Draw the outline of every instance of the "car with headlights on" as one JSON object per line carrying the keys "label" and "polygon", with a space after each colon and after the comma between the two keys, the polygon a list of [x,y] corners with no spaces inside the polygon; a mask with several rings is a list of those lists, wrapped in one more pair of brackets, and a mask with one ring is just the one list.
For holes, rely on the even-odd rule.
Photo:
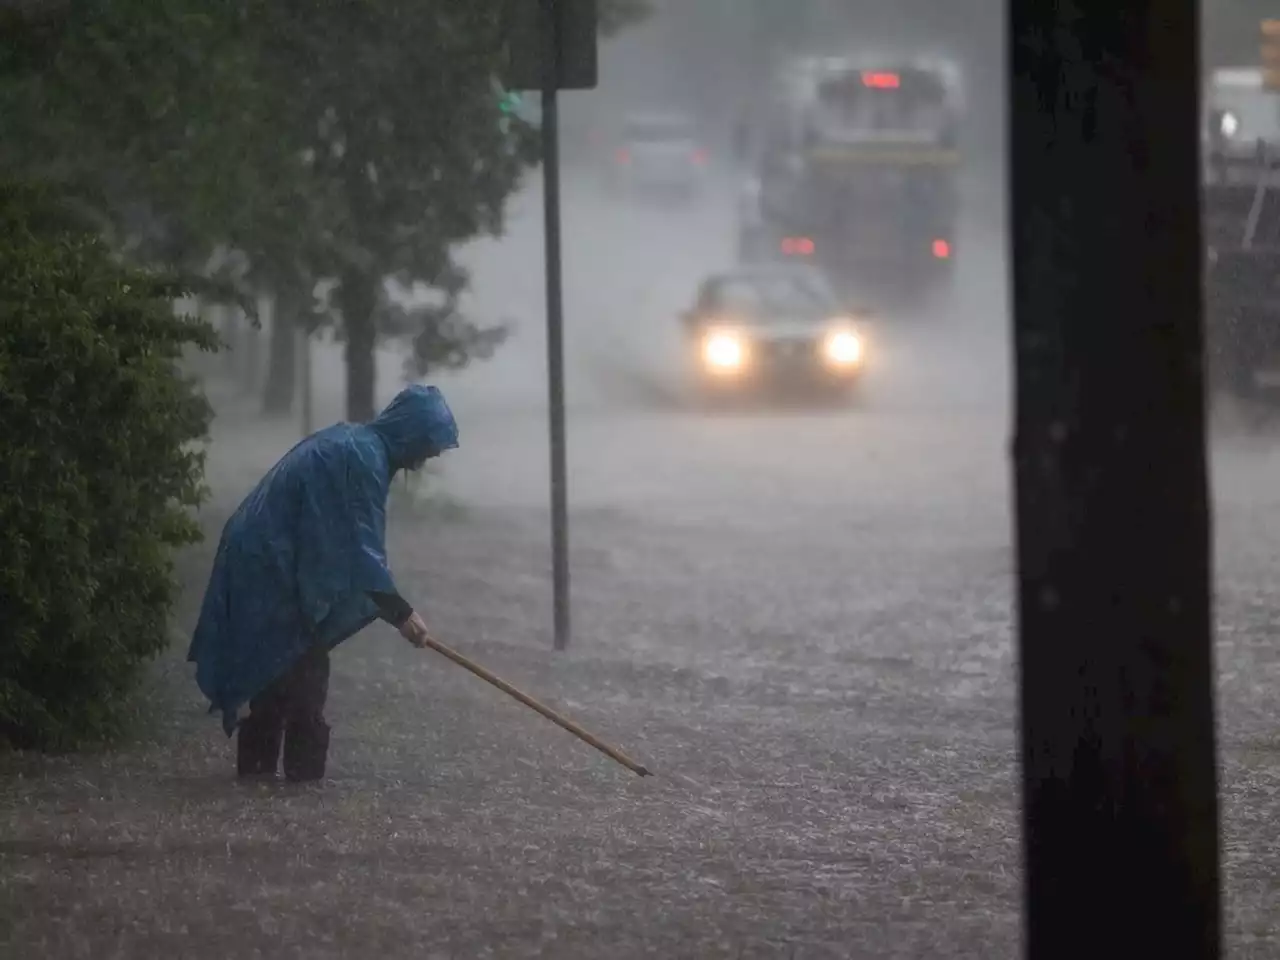
{"label": "car with headlights on", "polygon": [[711,275],[701,283],[694,306],[683,315],[688,357],[697,386],[704,397],[720,398],[765,389],[795,389],[847,395],[861,380],[867,364],[867,314],[844,309],[820,271],[806,264],[754,264]]}

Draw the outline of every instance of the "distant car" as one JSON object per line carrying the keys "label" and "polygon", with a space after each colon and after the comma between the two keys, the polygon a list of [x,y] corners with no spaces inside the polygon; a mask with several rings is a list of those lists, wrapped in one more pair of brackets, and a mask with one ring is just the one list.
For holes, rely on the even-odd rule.
{"label": "distant car", "polygon": [[820,271],[804,264],[766,264],[740,267],[709,277],[701,284],[694,307],[683,315],[688,353],[696,382],[704,396],[725,397],[764,387],[801,387],[829,393],[847,393],[860,382],[867,365],[867,315],[863,311],[845,311]]}
{"label": "distant car", "polygon": [[709,153],[699,140],[697,127],[691,118],[680,114],[644,114],[630,116],[625,122],[613,160],[614,184],[628,192],[640,194],[667,193],[687,197],[699,191],[702,186],[709,161]]}

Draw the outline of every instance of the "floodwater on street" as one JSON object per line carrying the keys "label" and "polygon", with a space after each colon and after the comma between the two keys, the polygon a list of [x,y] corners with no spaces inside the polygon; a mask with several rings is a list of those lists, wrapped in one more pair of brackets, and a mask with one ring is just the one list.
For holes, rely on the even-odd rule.
{"label": "floodwater on street", "polygon": [[[156,682],[173,716],[152,739],[120,757],[36,763],[5,783],[0,816],[4,941],[14,956],[385,956],[939,957],[1010,956],[1017,950],[1018,836],[1016,816],[1006,330],[999,223],[973,223],[957,295],[947,313],[876,330],[875,372],[864,395],[845,409],[703,412],[680,400],[672,319],[700,277],[728,255],[722,195],[683,211],[634,209],[587,188],[566,198],[574,638],[569,652],[552,654],[537,193],[522,201],[509,240],[472,250],[476,310],[526,321],[493,363],[441,379],[462,421],[463,443],[426,482],[424,497],[402,488],[392,506],[392,569],[441,637],[649,765],[657,775],[641,781],[438,656],[409,650],[389,629],[376,626],[338,651],[334,678],[332,779],[319,789],[243,788],[230,778],[230,747],[201,709],[177,650]],[[1277,459],[1266,445],[1232,439],[1219,457],[1220,621],[1230,923],[1237,956],[1273,956],[1280,929],[1269,912],[1275,764],[1268,683],[1280,670],[1273,647]],[[291,424],[254,424],[224,391],[211,454],[212,530],[243,487],[297,436]],[[317,349],[320,419],[339,417],[338,353]],[[397,357],[383,357],[383,397],[396,390]],[[209,548],[187,560],[197,596]]]}

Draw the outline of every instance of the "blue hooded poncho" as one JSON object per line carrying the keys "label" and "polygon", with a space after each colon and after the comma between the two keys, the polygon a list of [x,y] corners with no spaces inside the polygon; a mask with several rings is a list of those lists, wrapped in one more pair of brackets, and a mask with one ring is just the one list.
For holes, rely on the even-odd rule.
{"label": "blue hooded poncho", "polygon": [[439,389],[415,385],[403,390],[371,424],[342,423],[317,432],[291,449],[246,498],[225,525],[187,658],[197,664],[196,679],[213,712],[221,711],[228,737],[237,728],[239,708],[283,674],[314,644],[330,649],[371,623],[379,612],[370,592],[396,593],[385,552],[386,504],[393,475],[400,469],[415,469],[426,459],[458,446],[457,424]]}

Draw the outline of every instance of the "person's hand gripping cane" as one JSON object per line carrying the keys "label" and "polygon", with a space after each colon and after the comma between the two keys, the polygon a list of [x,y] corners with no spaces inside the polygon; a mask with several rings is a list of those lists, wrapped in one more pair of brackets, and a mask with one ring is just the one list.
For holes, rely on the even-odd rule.
{"label": "person's hand gripping cane", "polygon": [[427,646],[427,642],[430,638],[429,629],[420,614],[414,611],[399,628],[400,634],[410,643],[414,646],[421,649]]}

